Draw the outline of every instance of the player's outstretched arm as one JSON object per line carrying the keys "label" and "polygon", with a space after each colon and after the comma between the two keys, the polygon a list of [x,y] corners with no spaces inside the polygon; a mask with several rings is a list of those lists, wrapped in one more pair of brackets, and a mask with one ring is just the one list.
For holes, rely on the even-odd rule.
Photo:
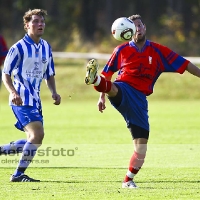
{"label": "player's outstretched arm", "polygon": [[192,63],[190,62],[187,67],[186,70],[193,75],[199,77],[200,79],[200,68],[199,68]]}

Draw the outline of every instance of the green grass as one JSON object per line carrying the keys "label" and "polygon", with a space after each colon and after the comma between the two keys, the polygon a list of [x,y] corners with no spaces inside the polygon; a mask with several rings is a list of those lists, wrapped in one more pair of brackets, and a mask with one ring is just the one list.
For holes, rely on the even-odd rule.
{"label": "green grass", "polygon": [[[42,93],[45,133],[45,138],[42,146],[39,150],[46,150],[47,147],[53,147],[49,155],[42,156],[36,155],[35,160],[41,161],[38,163],[32,163],[27,170],[29,176],[43,180],[39,183],[10,183],[9,180],[10,175],[16,167],[16,163],[6,164],[1,161],[19,159],[19,156],[8,157],[4,156],[0,156],[0,180],[1,186],[0,199],[54,199],[58,200],[65,199],[101,199],[142,199],[140,200],[158,199],[177,200],[200,199],[200,181],[199,177],[200,163],[200,158],[199,154],[200,148],[199,120],[200,118],[198,94],[198,79],[186,74],[182,76],[177,75],[175,80],[174,75],[170,74],[162,77],[155,89],[155,97],[149,97],[149,112],[151,128],[147,156],[143,167],[135,179],[135,180],[140,189],[132,190],[121,189],[121,183],[127,170],[130,157],[133,151],[133,147],[130,134],[120,114],[107,102],[107,108],[103,114],[98,112],[96,104],[99,95],[92,88],[83,84],[84,70],[84,61],[80,61],[76,66],[74,63],[65,63],[71,67],[57,67],[57,85],[58,91],[62,96],[62,104],[59,106],[53,106],[48,90],[42,86]],[[1,144],[7,143],[14,140],[25,137],[24,133],[17,130],[13,126],[15,119],[7,103],[7,92],[3,87],[0,96],[1,100],[0,105],[0,124]],[[60,153],[60,147],[75,154],[73,155],[58,156],[52,153]],[[42,161],[49,161],[41,164]]]}
{"label": "green grass", "polygon": [[[97,110],[95,101],[85,101],[84,99],[77,102],[70,101],[59,106],[55,106],[45,100],[44,105],[45,129],[46,134],[43,145],[41,149],[51,146],[55,149],[62,147],[67,150],[72,149],[75,151],[74,156],[58,156],[44,157],[36,156],[36,159],[50,160],[50,163],[45,166],[41,164],[34,164],[26,171],[30,176],[41,179],[42,183],[9,183],[8,179],[14,169],[16,164],[12,164],[7,167],[0,168],[0,174],[1,190],[0,197],[7,197],[7,199],[23,199],[27,197],[30,199],[125,199],[129,198],[144,199],[199,199],[199,170],[200,162],[199,156],[200,144],[199,146],[200,135],[198,134],[200,126],[198,121],[200,114],[197,109],[199,102],[195,101],[185,102],[187,101],[150,101],[149,110],[151,125],[151,132],[148,151],[146,161],[143,168],[137,176],[135,180],[140,188],[136,190],[127,190],[121,189],[121,184],[127,169],[127,165],[133,149],[130,135],[121,116],[108,104],[105,113],[101,114]],[[15,129],[12,125],[15,121],[8,105],[4,104],[1,107],[1,144],[6,143],[13,140],[24,137],[23,133]],[[0,160],[5,159],[3,155]]]}

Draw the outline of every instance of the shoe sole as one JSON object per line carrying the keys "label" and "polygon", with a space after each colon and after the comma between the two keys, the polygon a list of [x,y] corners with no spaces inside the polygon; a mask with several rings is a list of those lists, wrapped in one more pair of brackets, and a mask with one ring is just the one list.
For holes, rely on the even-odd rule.
{"label": "shoe sole", "polygon": [[97,74],[98,68],[98,64],[96,60],[94,59],[93,59],[89,61],[87,65],[86,72],[85,83],[88,85],[92,84],[94,82],[96,74]]}

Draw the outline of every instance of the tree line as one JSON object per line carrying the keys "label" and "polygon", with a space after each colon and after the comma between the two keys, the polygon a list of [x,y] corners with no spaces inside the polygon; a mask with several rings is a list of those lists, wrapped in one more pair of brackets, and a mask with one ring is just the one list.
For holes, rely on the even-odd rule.
{"label": "tree line", "polygon": [[47,10],[48,14],[46,21],[46,28],[44,36],[51,44],[54,51],[81,51],[83,52],[90,51],[110,53],[111,49],[119,43],[113,39],[110,31],[112,23],[116,18],[124,16],[128,17],[133,14],[140,14],[147,27],[147,37],[152,40],[168,46],[184,56],[200,56],[200,48],[198,43],[200,35],[200,1],[198,0],[151,0],[153,1],[147,0],[36,0],[32,1],[22,0],[0,0],[0,11],[1,15],[0,22],[0,33],[4,35],[10,46],[24,35],[23,22],[22,18],[24,14],[28,9],[41,8]]}

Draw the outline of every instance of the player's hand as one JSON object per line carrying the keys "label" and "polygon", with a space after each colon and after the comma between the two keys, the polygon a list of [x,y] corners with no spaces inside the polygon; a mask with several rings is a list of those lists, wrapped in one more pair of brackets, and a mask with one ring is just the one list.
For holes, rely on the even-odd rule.
{"label": "player's hand", "polygon": [[98,110],[102,113],[104,112],[102,111],[106,109],[105,102],[105,94],[101,94],[97,104],[98,108]]}
{"label": "player's hand", "polygon": [[105,104],[106,103],[98,102],[98,108],[101,113],[103,113],[103,109],[104,111],[106,108]]}
{"label": "player's hand", "polygon": [[52,95],[52,99],[54,100],[54,104],[57,105],[59,105],[61,102],[61,98],[59,94],[56,93]]}
{"label": "player's hand", "polygon": [[18,106],[22,106],[23,102],[20,96],[16,93],[11,93],[11,101],[13,104]]}

